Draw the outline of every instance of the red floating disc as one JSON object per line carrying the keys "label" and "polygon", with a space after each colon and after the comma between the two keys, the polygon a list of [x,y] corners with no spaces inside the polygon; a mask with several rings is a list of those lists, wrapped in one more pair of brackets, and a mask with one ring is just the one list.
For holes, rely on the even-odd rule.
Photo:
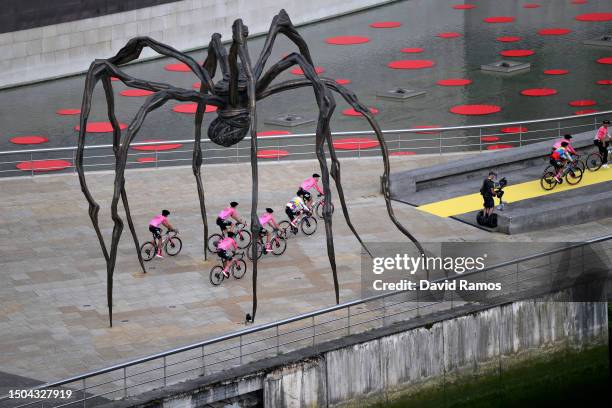
{"label": "red floating disc", "polygon": [[137,162],[142,163],[149,163],[157,161],[155,157],[140,157],[142,158],[137,158]]}
{"label": "red floating disc", "polygon": [[484,18],[483,21],[487,23],[507,23],[512,22],[516,19],[514,17],[506,16],[493,16],[495,17]]}
{"label": "red floating disc", "polygon": [[569,71],[568,70],[558,69],[550,69],[548,70],[543,70],[544,74],[549,75],[564,75],[569,73]]}
{"label": "red floating disc", "polygon": [[612,21],[612,13],[588,13],[586,14],[582,14],[575,17],[575,19],[579,21],[592,22],[599,22]]}
{"label": "red floating disc", "polygon": [[40,172],[62,170],[67,168],[71,166],[70,162],[63,160],[35,160],[33,161],[21,162],[16,165],[18,169],[26,171],[31,171]]}
{"label": "red floating disc", "polygon": [[377,140],[366,138],[346,138],[342,139],[336,139],[333,143],[334,148],[341,150],[351,150],[366,149],[373,148],[379,146],[379,142]]}
{"label": "red floating disc", "polygon": [[566,35],[572,31],[570,29],[560,28],[549,28],[547,29],[542,29],[538,31],[538,34],[542,36],[562,35]]}
{"label": "red floating disc", "polygon": [[111,79],[111,81],[119,81],[119,78],[112,76]]}
{"label": "red floating disc", "polygon": [[612,57],[605,57],[597,60],[598,63],[603,64],[612,64]]}
{"label": "red floating disc", "polygon": [[525,127],[504,127],[506,128],[502,128],[501,131],[503,133],[524,133],[528,131],[529,130]]}
{"label": "red floating disc", "polygon": [[[175,105],[172,109],[175,112],[180,113],[191,114],[195,114],[197,109],[197,103],[188,103]],[[205,112],[208,113],[217,111],[217,107],[212,105],[206,105]]]}
{"label": "red floating disc", "polygon": [[529,89],[526,89],[521,91],[520,93],[525,96],[539,97],[555,95],[558,92],[554,89],[550,88],[533,88]]}
{"label": "red floating disc", "polygon": [[594,100],[577,100],[569,102],[569,105],[573,107],[579,107],[592,106],[597,104],[598,103]]}
{"label": "red floating disc", "polygon": [[518,42],[522,40],[522,38],[517,36],[503,36],[497,38],[497,41],[502,42]]}
{"label": "red floating disc", "polygon": [[598,110],[592,109],[588,109],[584,110],[580,110],[575,112],[574,114],[577,115],[581,115],[593,113],[599,112]]}
{"label": "red floating disc", "polygon": [[596,83],[599,85],[612,85],[612,80],[598,80]]}
{"label": "red floating disc", "polygon": [[[301,68],[298,67],[291,70],[290,73],[294,75],[304,75],[304,73]],[[317,66],[316,68],[315,66],[315,72],[318,74],[325,72],[325,69]]]}
{"label": "red floating disc", "polygon": [[450,110],[451,113],[463,115],[486,115],[496,113],[501,111],[501,107],[495,105],[475,104],[473,105],[459,105],[452,108]]}
{"label": "red floating disc", "polygon": [[461,34],[456,32],[444,32],[437,34],[437,37],[447,39],[456,38],[461,37]]}
{"label": "red floating disc", "polygon": [[453,9],[464,10],[472,9],[476,8],[476,5],[472,4],[458,4],[452,6]]}
{"label": "red floating disc", "polygon": [[483,136],[482,138],[481,136],[481,141],[486,142],[496,142],[500,140],[501,139],[497,136]]}
{"label": "red floating disc", "polygon": [[283,130],[272,130],[268,131],[263,131],[257,132],[257,136],[265,137],[266,136],[274,136],[285,135],[289,135],[293,134],[289,131]]}
{"label": "red floating disc", "polygon": [[419,69],[430,68],[434,66],[435,62],[431,60],[398,60],[390,62],[386,65],[392,69]]}
{"label": "red floating disc", "polygon": [[504,144],[497,144],[493,145],[487,146],[487,150],[493,150],[506,149],[513,148],[513,146],[512,145]]}
{"label": "red floating disc", "polygon": [[154,93],[153,91],[138,89],[128,89],[120,92],[120,95],[128,97],[139,97],[148,96]]}
{"label": "red floating disc", "polygon": [[269,159],[276,159],[281,157],[285,157],[289,155],[289,152],[285,150],[260,150],[256,153],[258,158]]}
{"label": "red floating disc", "polygon": [[[91,133],[107,133],[113,131],[112,124],[109,122],[88,122],[86,128],[86,132]],[[127,125],[123,123],[119,123],[120,130],[126,129]],[[76,125],[74,130],[80,131],[80,126]]]}
{"label": "red floating disc", "polygon": [[397,152],[394,152],[390,153],[390,156],[409,156],[416,155],[417,153],[413,151],[401,151]]}
{"label": "red floating disc", "polygon": [[464,86],[468,85],[472,83],[472,80],[467,79],[455,78],[450,78],[452,79],[448,79],[440,80],[436,83],[441,86]]}
{"label": "red floating disc", "polygon": [[336,79],[335,82],[340,85],[346,85],[351,83],[352,81],[348,79]]}
{"label": "red floating disc", "polygon": [[373,28],[396,28],[401,26],[401,22],[386,21],[388,22],[375,22],[370,24],[369,26]]}
{"label": "red floating disc", "polygon": [[536,52],[534,50],[518,49],[514,50],[505,50],[500,52],[500,55],[507,57],[523,57],[532,55]]}
{"label": "red floating disc", "polygon": [[[171,143],[167,144],[152,145],[138,146],[133,146],[132,149],[142,151],[161,151],[174,150],[178,148],[182,147],[182,144],[176,143]],[[142,142],[159,142],[162,140],[156,139],[147,139]]]}
{"label": "red floating disc", "polygon": [[[361,116],[363,115],[359,112],[352,108],[349,108],[342,111],[342,114],[346,116]],[[379,113],[379,111],[378,109],[373,107],[370,107],[368,108],[371,114],[375,115]]]}
{"label": "red floating disc", "polygon": [[533,9],[541,7],[541,5],[536,3],[528,3],[523,5],[523,8],[529,9]]}
{"label": "red floating disc", "polygon": [[199,82],[195,82],[192,84],[192,88],[199,90],[201,86],[201,83]]}
{"label": "red floating disc", "polygon": [[571,3],[572,4],[580,5],[581,4],[587,4],[588,2],[588,0],[572,0]]}
{"label": "red floating disc", "polygon": [[371,40],[367,37],[359,36],[338,36],[334,37],[326,38],[325,43],[333,45],[350,45],[361,44],[369,42]]}
{"label": "red floating disc", "polygon": [[24,145],[35,144],[40,144],[48,142],[48,138],[41,136],[36,135],[34,136],[22,136],[14,137],[10,139],[10,142],[14,144]]}
{"label": "red floating disc", "polygon": [[425,50],[424,49],[419,47],[416,47],[412,48],[404,48],[400,50],[403,53],[421,53]]}
{"label": "red floating disc", "polygon": [[191,72],[191,70],[188,65],[185,64],[181,62],[177,63],[174,63],[163,66],[165,70],[175,72]]}
{"label": "red floating disc", "polygon": [[61,115],[77,115],[81,113],[80,109],[73,109],[67,108],[65,109],[60,109],[56,111],[56,114]]}
{"label": "red floating disc", "polygon": [[[425,129],[436,128],[441,127],[438,125],[421,125],[417,126],[414,126],[414,128],[421,129]],[[421,131],[417,132],[414,133],[418,134],[438,134],[441,132],[433,131]]]}

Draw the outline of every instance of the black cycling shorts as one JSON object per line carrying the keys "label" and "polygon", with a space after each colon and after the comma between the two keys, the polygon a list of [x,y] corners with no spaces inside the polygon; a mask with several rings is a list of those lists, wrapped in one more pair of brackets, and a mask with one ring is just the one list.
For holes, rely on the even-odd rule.
{"label": "black cycling shorts", "polygon": [[285,212],[291,221],[293,221],[296,216],[297,216],[299,212],[295,212],[289,207],[285,207]]}
{"label": "black cycling shorts", "polygon": [[261,227],[259,233],[259,234],[263,236],[263,235],[267,235],[268,231],[268,230],[263,227]]}
{"label": "black cycling shorts", "polygon": [[557,161],[553,158],[551,158],[550,157],[549,162],[556,170],[558,170],[563,167],[563,164]]}
{"label": "black cycling shorts", "polygon": [[232,260],[233,256],[232,256],[225,250],[219,249],[217,252],[218,256],[224,260],[228,261]]}
{"label": "black cycling shorts", "polygon": [[223,232],[231,226],[231,221],[227,220],[223,220],[222,218],[218,217],[217,216],[216,223],[220,228],[222,232]]}
{"label": "black cycling shorts", "polygon": [[156,238],[161,238],[161,228],[150,225],[149,226],[149,230],[153,235]]}
{"label": "black cycling shorts", "polygon": [[494,205],[494,200],[492,196],[487,195],[487,196],[482,197],[484,198],[484,202],[483,204],[484,208],[493,208],[495,204]]}

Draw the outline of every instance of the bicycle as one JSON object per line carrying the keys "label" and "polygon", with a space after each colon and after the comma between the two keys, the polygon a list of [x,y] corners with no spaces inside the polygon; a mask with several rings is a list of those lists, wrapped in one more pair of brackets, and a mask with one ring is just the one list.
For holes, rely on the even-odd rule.
{"label": "bicycle", "polygon": [[[244,252],[237,252],[231,261],[230,270],[231,275],[236,279],[240,279],[246,274],[247,268],[246,262],[243,259]],[[223,261],[220,257],[221,261],[221,265],[216,265],[211,268],[209,278],[210,281],[213,286],[217,286],[221,284],[224,279],[226,278],[223,272],[224,267],[223,265]]]}
{"label": "bicycle", "polygon": [[[579,183],[582,179],[583,175],[583,171],[579,168],[574,166],[573,163],[568,163],[563,170],[561,174],[562,179],[564,177],[566,181],[569,185],[575,185]],[[549,191],[553,189],[559,183],[556,178],[556,171],[545,171],[540,180],[541,187],[545,190]]]}
{"label": "bicycle", "polygon": [[[593,172],[598,171],[601,167],[603,163],[603,158],[599,151],[597,151],[592,153],[588,156],[586,161],[586,165],[589,171]],[[608,155],[612,154],[612,147],[608,147]]]}
{"label": "bicycle", "polygon": [[[573,155],[574,160],[572,161],[572,165],[573,165],[578,168],[584,173],[587,167],[587,166],[584,161],[580,159],[582,157],[579,155]],[[556,173],[554,166],[550,165],[548,165],[545,169],[544,173],[551,172]]]}
{"label": "bicycle", "polygon": [[[317,228],[317,219],[313,217],[311,213],[303,211],[298,215],[295,225],[299,225],[299,227],[305,235],[309,236],[315,233]],[[297,235],[298,231],[299,231],[297,226],[292,226],[290,220],[285,220],[279,223],[280,230],[282,234],[285,239],[293,235]]]}
{"label": "bicycle", "polygon": [[[274,230],[270,239],[271,253],[276,256],[280,256],[285,252],[287,245],[285,237],[280,230]],[[267,234],[265,233],[260,233],[258,239],[256,243],[256,256],[259,260],[263,254],[269,253],[263,249],[265,248],[264,238]],[[252,248],[247,249],[247,257],[253,261]]]}
{"label": "bicycle", "polygon": [[[162,238],[162,246],[166,253],[170,256],[175,256],[181,251],[182,247],[182,242],[178,236],[178,231],[173,231],[169,230],[165,232]],[[155,255],[159,249],[157,245],[157,241],[154,236],[152,241],[148,241],[143,244],[140,249],[141,254],[144,261],[150,261]]]}
{"label": "bicycle", "polygon": [[[317,195],[317,199],[315,202],[313,206],[315,214],[321,219],[323,219],[323,207],[325,203],[325,200],[324,195],[320,194]],[[331,203],[331,213],[333,214],[335,208],[333,203]]]}
{"label": "bicycle", "polygon": [[[250,232],[246,229],[246,225],[243,223],[237,223],[234,228],[235,236],[234,238],[239,248],[242,249],[248,248],[251,242],[252,237]],[[215,253],[217,249],[218,242],[225,238],[225,234],[215,233],[209,236],[207,243],[207,248],[211,253]]]}

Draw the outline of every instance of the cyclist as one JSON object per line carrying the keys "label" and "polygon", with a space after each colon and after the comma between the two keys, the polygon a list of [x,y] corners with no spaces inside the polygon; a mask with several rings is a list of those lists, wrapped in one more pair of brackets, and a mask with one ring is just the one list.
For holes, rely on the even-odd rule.
{"label": "cyclist", "polygon": [[271,252],[271,243],[270,245],[271,237],[271,232],[265,228],[268,225],[272,227],[276,230],[280,228],[279,227],[273,216],[273,208],[266,208],[266,212],[259,217],[259,221],[261,225],[260,235],[266,235],[266,239],[265,250],[267,252]]}
{"label": "cyclist", "polygon": [[309,207],[310,208],[312,204],[312,198],[309,192],[314,187],[319,194],[320,195],[325,195],[318,183],[320,175],[315,172],[312,177],[308,178],[302,182],[298,190],[298,196],[300,192],[304,193],[308,193],[308,197],[304,196]]}
{"label": "cyclist", "polygon": [[169,210],[164,209],[161,213],[155,216],[149,223],[149,230],[153,235],[158,249],[156,257],[163,258],[161,253],[162,247],[161,225],[165,226],[169,231],[174,231],[178,232],[178,229],[176,229],[169,223],[167,218],[170,214]]}
{"label": "cyclist", "polygon": [[607,149],[609,145],[609,141],[612,140],[612,137],[608,131],[608,129],[610,122],[609,120],[604,120],[601,127],[598,130],[594,139],[594,144],[599,150],[599,152],[602,158],[602,168],[608,168],[608,153]]}
{"label": "cyclist", "polygon": [[560,185],[562,182],[561,174],[566,163],[572,160],[571,156],[567,150],[568,142],[565,141],[561,143],[560,147],[554,150],[551,155],[549,161],[551,165],[555,168],[555,179]]}
{"label": "cyclist", "polygon": [[[300,190],[294,198],[293,198],[286,204],[285,211],[290,221],[291,229],[294,234],[297,233],[297,229],[296,222],[298,216],[305,210],[310,211],[304,201],[304,192]],[[308,194],[310,197],[310,193],[305,193]]]}
{"label": "cyclist", "polygon": [[229,251],[234,251],[238,249],[238,246],[234,238],[235,234],[231,231],[228,231],[227,236],[218,242],[217,249],[217,253],[219,257],[223,260],[223,273],[226,278],[229,278],[229,274],[228,270],[231,265],[233,261],[233,255]]}
{"label": "cyclist", "polygon": [[236,208],[239,204],[238,202],[232,201],[229,207],[227,207],[220,212],[216,220],[216,224],[218,225],[221,230],[222,236],[228,228],[233,232],[235,224],[231,222],[230,218],[234,219],[237,222],[241,222],[246,225],[246,222],[241,220]]}
{"label": "cyclist", "polygon": [[565,134],[563,138],[556,141],[553,146],[553,151],[561,147],[561,143],[563,142],[567,142],[568,143],[567,147],[567,151],[572,155],[577,155],[576,151],[571,144],[572,135],[568,134]]}

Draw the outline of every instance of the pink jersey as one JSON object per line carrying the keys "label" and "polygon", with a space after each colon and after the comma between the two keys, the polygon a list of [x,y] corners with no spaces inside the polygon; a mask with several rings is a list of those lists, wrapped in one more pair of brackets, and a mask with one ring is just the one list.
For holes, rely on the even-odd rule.
{"label": "pink jersey", "polygon": [[317,179],[313,177],[307,178],[309,179],[304,180],[300,186],[303,190],[308,191],[309,191],[313,188],[314,188],[320,193],[318,194],[323,194],[323,190],[319,187]]}
{"label": "pink jersey", "polygon": [[234,238],[227,237],[218,242],[217,247],[218,249],[223,250],[237,249],[238,248]]}
{"label": "pink jersey", "polygon": [[218,217],[224,220],[225,220],[230,217],[233,216],[235,217],[237,213],[236,209],[232,207],[227,207],[219,213]]}
{"label": "pink jersey", "polygon": [[608,133],[607,132],[608,129],[606,127],[602,126],[598,129],[595,139],[603,142]]}
{"label": "pink jersey", "polygon": [[274,218],[272,214],[266,212],[266,213],[259,217],[259,221],[262,226],[264,226],[271,221],[274,221]]}
{"label": "pink jersey", "polygon": [[149,222],[149,225],[154,227],[159,228],[162,223],[167,222],[167,217],[164,216],[160,214],[156,216]]}
{"label": "pink jersey", "polygon": [[561,147],[561,143],[564,142],[568,142],[568,144],[566,148],[571,154],[576,154],[576,153],[575,149],[571,146],[571,144],[567,139],[563,138],[554,143],[553,148],[555,150]]}

